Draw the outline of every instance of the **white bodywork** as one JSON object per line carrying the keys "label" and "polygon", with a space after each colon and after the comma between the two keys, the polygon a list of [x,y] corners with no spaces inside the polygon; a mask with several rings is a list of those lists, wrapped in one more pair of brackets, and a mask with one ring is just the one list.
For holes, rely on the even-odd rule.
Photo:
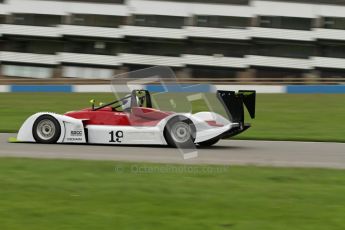
{"label": "white bodywork", "polygon": [[[80,143],[103,144],[126,144],[124,145],[136,144],[167,145],[164,135],[164,129],[168,121],[172,118],[176,116],[182,115],[189,118],[194,124],[196,128],[196,136],[195,143],[206,141],[218,136],[231,129],[240,125],[237,123],[232,123],[221,115],[211,112],[202,112],[194,114],[186,113],[183,114],[179,113],[173,114],[163,119],[155,126],[121,126],[99,125],[86,125],[84,128],[83,120],[73,118],[63,115],[45,112],[41,112],[33,115],[26,120],[20,129],[17,138],[18,141],[27,142],[35,142],[32,129],[37,118],[43,115],[51,115],[60,123],[61,129],[61,134],[57,143]],[[219,124],[224,125],[220,127],[210,125],[205,121],[212,120]]]}
{"label": "white bodywork", "polygon": [[[82,120],[76,119],[66,116],[53,113],[45,112],[40,112],[42,113],[37,113],[28,118],[21,127],[17,136],[17,141],[30,142],[35,142],[32,131],[34,123],[39,116],[46,115],[50,115],[54,117],[60,124],[61,129],[61,133],[58,143],[86,143],[86,138],[83,124]],[[76,135],[71,132],[74,131],[81,135]]]}

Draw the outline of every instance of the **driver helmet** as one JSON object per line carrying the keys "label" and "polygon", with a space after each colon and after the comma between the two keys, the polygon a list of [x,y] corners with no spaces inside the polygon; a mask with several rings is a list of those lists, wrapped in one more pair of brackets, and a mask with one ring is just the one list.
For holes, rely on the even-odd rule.
{"label": "driver helmet", "polygon": [[[124,97],[128,97],[127,99],[123,100],[122,104],[123,110],[129,110],[131,107],[131,103],[132,105],[131,100],[132,98],[130,94],[129,94]],[[136,102],[138,103],[136,103],[138,107],[142,107],[144,105],[145,97],[141,96],[142,97],[136,96]]]}
{"label": "driver helmet", "polygon": [[130,96],[132,95],[129,94],[125,96],[128,97],[127,99],[123,100],[122,104],[123,110],[127,110],[131,108],[131,97]]}

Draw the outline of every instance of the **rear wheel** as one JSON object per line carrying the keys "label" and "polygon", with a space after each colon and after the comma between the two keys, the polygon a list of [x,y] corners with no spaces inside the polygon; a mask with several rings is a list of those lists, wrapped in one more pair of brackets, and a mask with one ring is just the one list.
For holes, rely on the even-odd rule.
{"label": "rear wheel", "polygon": [[194,145],[196,129],[192,121],[189,119],[183,116],[179,116],[172,118],[167,124],[164,131],[164,135],[167,142],[170,146],[183,148],[194,147]]}
{"label": "rear wheel", "polygon": [[61,133],[61,128],[59,123],[53,116],[49,115],[43,115],[39,117],[38,117],[33,126],[33,130],[32,130],[35,141],[39,143],[44,143],[48,144],[52,143],[56,143],[60,137]]}

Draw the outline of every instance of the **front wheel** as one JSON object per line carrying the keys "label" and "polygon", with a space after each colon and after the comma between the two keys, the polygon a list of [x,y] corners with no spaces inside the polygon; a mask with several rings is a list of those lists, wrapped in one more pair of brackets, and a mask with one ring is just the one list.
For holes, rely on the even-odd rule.
{"label": "front wheel", "polygon": [[191,120],[186,117],[182,116],[177,116],[168,121],[164,131],[164,135],[167,142],[170,146],[181,148],[191,148],[195,146],[194,143],[196,134],[196,130],[195,126]]}
{"label": "front wheel", "polygon": [[43,115],[39,117],[38,117],[33,126],[32,133],[33,131],[33,136],[36,142],[41,143],[49,144],[54,143],[56,143],[60,137],[61,133],[61,128],[59,123],[53,116],[49,115]]}

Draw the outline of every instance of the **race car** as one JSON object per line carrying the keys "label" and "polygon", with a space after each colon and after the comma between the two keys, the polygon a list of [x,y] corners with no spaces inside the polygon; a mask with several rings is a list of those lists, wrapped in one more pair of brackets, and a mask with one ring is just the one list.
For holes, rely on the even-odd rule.
{"label": "race car", "polygon": [[244,109],[246,106],[251,118],[255,118],[255,109],[256,91],[217,91],[217,96],[227,112],[228,119],[214,112],[184,113],[179,113],[168,111],[163,111],[153,108],[151,98],[150,91],[138,89],[133,91],[125,97],[97,107],[92,101],[92,107],[77,111],[68,112],[63,115],[49,112],[40,112],[33,115],[28,118],[21,127],[17,136],[18,142],[32,142],[49,144],[58,143],[76,143],[126,145],[167,145],[175,147],[188,147],[197,145],[202,146],[210,146],[216,143],[223,138],[228,138],[243,132],[251,126],[248,124],[244,123]]}

